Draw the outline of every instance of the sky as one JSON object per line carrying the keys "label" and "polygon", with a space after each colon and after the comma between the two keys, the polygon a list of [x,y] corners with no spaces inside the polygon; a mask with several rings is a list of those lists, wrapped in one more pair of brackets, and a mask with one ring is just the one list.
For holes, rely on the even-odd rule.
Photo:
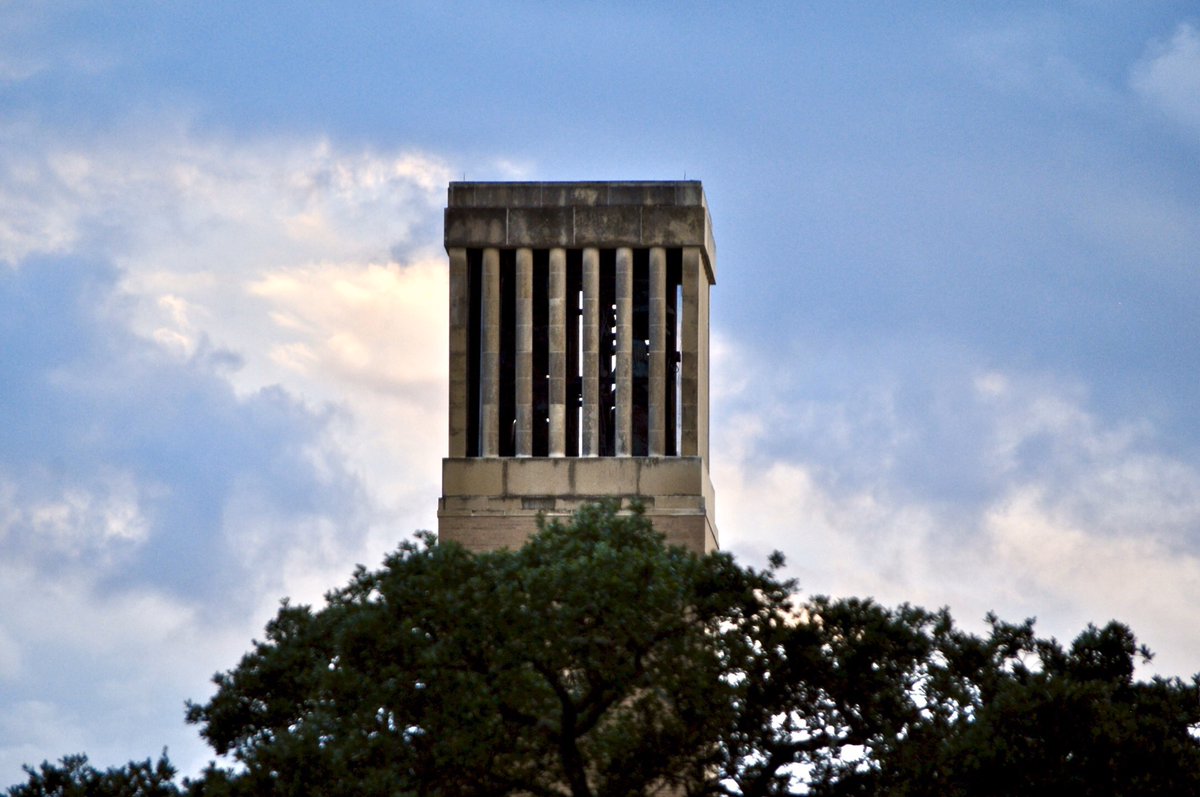
{"label": "sky", "polygon": [[138,2],[100,3],[0,0],[0,787],[21,780],[21,765],[83,751],[101,768],[168,752],[185,773],[213,757],[183,717],[185,699],[205,700],[213,672],[232,668],[285,596],[311,603],[420,529],[433,529],[446,436],[446,267],[440,227],[449,180],[703,180],[719,252],[712,315],[712,469],[722,547],[752,566],[781,549],[804,592],[949,607],[964,626],[980,631],[988,610],[1068,641],[1088,624],[1121,619],[1158,655],[1146,672],[1186,676],[1200,670],[1200,311],[1200,7],[1171,0],[973,3]]}

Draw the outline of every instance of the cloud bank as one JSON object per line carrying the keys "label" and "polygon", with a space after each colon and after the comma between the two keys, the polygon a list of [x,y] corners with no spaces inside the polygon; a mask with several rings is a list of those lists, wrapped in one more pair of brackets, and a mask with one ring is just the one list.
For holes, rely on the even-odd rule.
{"label": "cloud bank", "polygon": [[[1046,374],[985,370],[946,351],[909,352],[899,361],[834,351],[820,354],[797,347],[783,354],[795,367],[783,370],[759,353],[722,340],[714,373],[739,372],[743,378],[718,389],[714,464],[722,538],[739,554],[759,561],[773,548],[783,549],[804,590],[842,595],[872,595],[884,602],[947,605],[967,624],[979,623],[990,609],[1013,621],[1040,614],[1042,631],[1070,639],[1088,623],[1117,619],[1130,624],[1159,655],[1154,667],[1166,674],[1189,674],[1200,654],[1200,635],[1190,620],[1191,607],[1200,597],[1200,469],[1189,458],[1169,453],[1151,419],[1107,420],[1093,410],[1083,387]],[[833,386],[813,363],[831,360],[858,363]]]}
{"label": "cloud bank", "polygon": [[172,134],[117,135],[81,144],[17,126],[0,133],[0,395],[0,606],[0,694],[0,769],[13,781],[21,764],[84,749],[99,763],[143,757],[168,744],[184,768],[195,768],[206,754],[182,718],[183,699],[203,697],[211,672],[232,665],[284,594],[315,601],[360,561],[374,563],[418,524],[432,525],[444,426],[444,268],[433,233],[448,174],[437,158],[413,153],[346,152],[323,140],[234,144],[175,129]]}

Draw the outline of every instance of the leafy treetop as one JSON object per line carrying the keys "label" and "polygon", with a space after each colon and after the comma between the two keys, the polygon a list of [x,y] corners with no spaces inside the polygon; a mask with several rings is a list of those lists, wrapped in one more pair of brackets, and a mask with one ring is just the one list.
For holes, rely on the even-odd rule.
{"label": "leafy treetop", "polygon": [[206,704],[189,704],[187,715],[216,752],[234,760],[177,785],[167,758],[98,773],[80,756],[28,770],[30,782],[9,788],[9,797],[228,795],[534,795],[538,797],[601,797],[674,793],[723,797],[782,795],[1200,795],[1200,685],[1175,679],[1135,680],[1134,662],[1149,655],[1121,623],[1088,628],[1068,647],[1035,635],[1032,621],[1010,625],[990,616],[990,631],[981,637],[956,628],[948,612],[905,606],[889,609],[864,599],[794,598],[795,584],[778,576],[782,556],[763,571],[737,565],[727,553],[697,555],[665,546],[641,512],[621,513],[613,502],[583,508],[568,522],[550,521],[519,550],[473,555],[454,545],[437,546],[429,535],[400,546],[376,572],[361,568],[318,609],[284,603],[264,635],[232,670],[215,676],[217,691]]}

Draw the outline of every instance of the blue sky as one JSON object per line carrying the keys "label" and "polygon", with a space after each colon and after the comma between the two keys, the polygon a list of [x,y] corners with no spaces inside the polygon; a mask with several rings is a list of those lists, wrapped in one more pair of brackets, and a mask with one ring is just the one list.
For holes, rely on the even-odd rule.
{"label": "blue sky", "polygon": [[102,766],[157,754],[163,745],[190,772],[209,755],[182,717],[184,699],[206,697],[212,672],[233,666],[285,594],[311,602],[418,528],[433,528],[445,424],[445,262],[439,225],[449,179],[702,179],[709,199],[719,255],[713,310],[713,472],[723,546],[752,563],[781,548],[805,590],[949,607],[973,628],[989,609],[1068,639],[1089,621],[1126,620],[1157,653],[1156,670],[1184,676],[1200,669],[1200,452],[1200,313],[1200,13],[1191,2],[685,4],[599,3],[86,3],[0,1],[0,785],[18,781],[21,764],[85,750]]}

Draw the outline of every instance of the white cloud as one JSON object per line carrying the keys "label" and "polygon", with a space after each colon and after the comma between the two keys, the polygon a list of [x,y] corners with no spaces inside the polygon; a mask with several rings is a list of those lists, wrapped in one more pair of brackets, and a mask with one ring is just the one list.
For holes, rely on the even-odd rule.
{"label": "white cloud", "polygon": [[[9,685],[0,713],[29,723],[0,723],[0,783],[17,778],[19,764],[84,749],[101,766],[154,754],[166,742],[184,770],[195,770],[205,756],[194,730],[182,724],[182,700],[203,697],[210,672],[233,665],[285,594],[309,602],[348,577],[355,562],[373,564],[418,526],[432,527],[445,434],[446,279],[439,220],[449,168],[434,156],[410,152],[349,151],[328,140],[231,142],[168,126],[74,141],[19,124],[0,127],[0,258],[19,274],[51,271],[70,260],[117,265],[120,283],[58,290],[87,308],[66,307],[52,351],[59,363],[13,362],[25,384],[53,392],[78,452],[63,462],[55,439],[0,460],[0,606],[19,607],[0,616],[0,675]],[[226,608],[203,606],[195,596],[231,587]],[[41,334],[34,328],[20,338],[30,350]],[[45,286],[77,279],[66,271]]]}
{"label": "white cloud", "polygon": [[0,663],[16,661],[20,667],[9,671],[0,719],[0,772],[14,780],[22,764],[84,751],[101,767],[158,754],[163,745],[169,745],[174,761],[195,771],[208,756],[194,731],[183,724],[183,704],[213,672],[234,662],[264,617],[245,618],[239,623],[206,624],[193,608],[155,592],[135,589],[116,592],[102,588],[97,570],[73,566],[51,579],[41,570],[8,562],[0,567],[0,603],[6,607],[0,622],[0,639],[8,643]]}
{"label": "white cloud", "polygon": [[6,474],[0,462],[0,493],[5,505],[0,521],[0,540],[10,544],[23,543],[27,550],[77,560],[85,558],[94,565],[108,564],[125,549],[145,541],[149,533],[149,521],[144,515],[139,495],[140,488],[132,474],[111,468],[101,470],[86,481],[54,486],[55,479],[46,472],[36,471],[19,475]]}
{"label": "white cloud", "polygon": [[249,293],[260,298],[270,309],[269,316],[276,330],[276,339],[268,353],[272,362],[305,379],[334,379],[376,393],[401,394],[400,387],[424,382],[439,389],[446,377],[445,350],[446,339],[444,302],[439,301],[447,292],[445,259],[430,257],[408,265],[369,263],[330,263],[269,273],[248,286]]}
{"label": "white cloud", "polygon": [[[450,168],[435,157],[419,153],[346,152],[328,140],[231,142],[199,137],[183,129],[83,143],[27,142],[33,132],[10,127],[8,153],[0,161],[0,259],[14,264],[34,254],[85,251],[109,255],[122,269],[122,288],[133,300],[133,325],[141,334],[182,358],[223,353],[235,367],[228,375],[242,396],[275,383],[317,405],[331,401],[348,409],[350,448],[374,449],[382,441],[396,450],[417,451],[434,465],[443,442],[431,431],[444,429],[445,280],[438,225]],[[379,485],[412,483],[410,475],[393,466]],[[426,487],[435,476],[428,462],[419,480]]]}
{"label": "white cloud", "polygon": [[231,142],[197,136],[182,128],[149,130],[86,141],[40,141],[38,129],[15,123],[0,132],[9,153],[1,160],[0,205],[7,211],[0,232],[0,258],[11,263],[37,252],[59,252],[97,244],[132,271],[131,279],[151,283],[157,275],[239,275],[268,266],[308,264],[330,259],[378,259],[399,243],[411,244],[416,228],[430,223],[430,213],[441,203],[449,169],[436,158],[418,153],[345,152],[327,140]]}
{"label": "white cloud", "polygon": [[1135,65],[1130,78],[1131,85],[1138,94],[1170,118],[1195,132],[1200,131],[1200,31],[1190,24],[1184,23],[1178,26],[1169,41],[1152,44],[1144,58]]}
{"label": "white cloud", "polygon": [[[1193,607],[1200,598],[1200,557],[1162,532],[1159,519],[1147,511],[1138,527],[1098,527],[1092,522],[1099,510],[1113,509],[1118,516],[1131,510],[1124,495],[1098,502],[1095,496],[1073,496],[1065,502],[1046,497],[1036,486],[1014,488],[1010,495],[994,504],[984,515],[982,529],[989,542],[995,570],[1009,574],[1014,596],[1035,611],[1044,605],[1059,614],[1058,624],[1080,629],[1086,621],[1101,623],[1113,617],[1129,623],[1143,639],[1162,651],[1157,666],[1165,673],[1188,675],[1197,668],[1200,639],[1194,628]],[[1179,511],[1169,505],[1169,494],[1160,496],[1169,515]],[[1193,529],[1200,518],[1193,505],[1189,520]],[[1200,486],[1200,480],[1192,473],[1193,487]]]}
{"label": "white cloud", "polygon": [[[1082,389],[1040,376],[945,366],[930,402],[897,402],[886,424],[859,411],[858,385],[850,384],[842,396],[816,401],[803,395],[811,387],[798,372],[784,379],[778,362],[768,371],[756,357],[726,341],[715,374],[733,361],[756,390],[722,399],[728,408],[714,443],[714,475],[723,545],[758,561],[772,548],[782,548],[805,592],[874,596],[887,603],[909,601],[928,606],[949,605],[960,622],[976,628],[989,609],[1012,621],[1037,614],[1042,632],[1070,639],[1088,622],[1125,621],[1160,655],[1154,666],[1163,673],[1187,675],[1200,667],[1200,635],[1188,614],[1200,597],[1200,467],[1158,451],[1153,427],[1147,420],[1105,421],[1090,409]],[[950,501],[905,450],[944,441],[974,451],[982,474]],[[865,444],[856,456],[871,463],[892,462],[891,467],[854,467],[855,453],[821,439],[827,427],[837,436]],[[895,389],[902,391],[930,379],[915,372]],[[885,384],[891,378],[874,373],[865,384]],[[943,453],[951,461],[970,461],[951,448]]]}

